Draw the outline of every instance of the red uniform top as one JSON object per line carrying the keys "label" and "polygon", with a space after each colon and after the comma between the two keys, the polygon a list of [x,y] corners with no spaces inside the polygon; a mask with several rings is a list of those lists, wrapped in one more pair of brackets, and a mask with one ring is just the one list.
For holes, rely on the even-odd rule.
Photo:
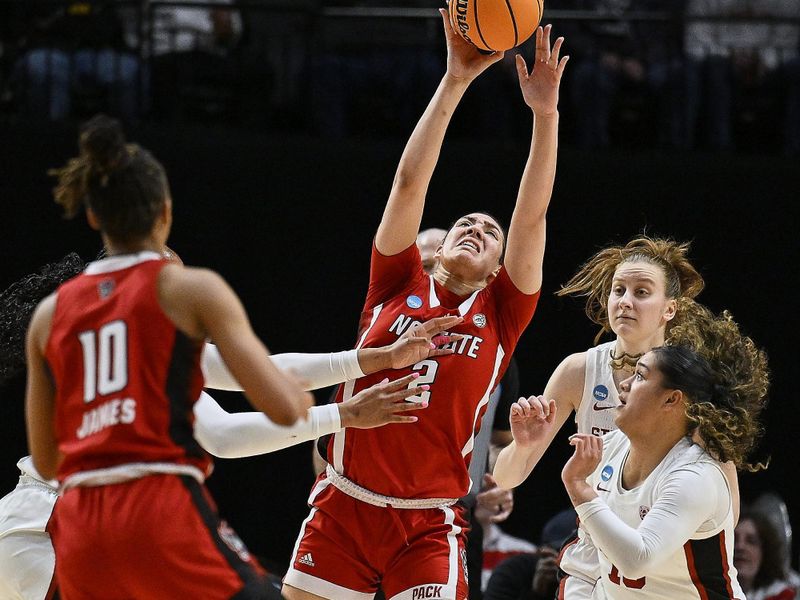
{"label": "red uniform top", "polygon": [[335,434],[328,444],[328,460],[336,471],[373,492],[398,498],[460,498],[470,489],[468,466],[475,437],[490,395],[506,368],[520,335],[533,316],[539,294],[525,295],[514,286],[504,269],[489,286],[466,297],[459,297],[437,283],[423,271],[417,246],[413,245],[399,254],[388,257],[382,255],[373,247],[369,289],[360,322],[358,347],[377,347],[392,343],[414,322],[459,313],[465,320],[452,331],[464,335],[465,339],[452,343],[456,354],[424,360],[405,369],[378,372],[344,384],[336,395],[339,402],[387,377],[395,379],[415,371],[421,374],[413,385],[430,384],[430,391],[420,394],[429,398],[428,409],[412,413],[420,419],[414,424],[390,424],[376,429],[346,429]]}
{"label": "red uniform top", "polygon": [[211,464],[210,459],[193,438],[193,405],[202,390],[203,380],[200,364],[201,343],[192,340],[177,330],[158,304],[157,277],[166,263],[154,252],[144,252],[139,254],[114,257],[90,264],[84,273],[67,282],[59,288],[52,326],[45,353],[56,387],[55,431],[59,448],[65,457],[57,473],[60,481],[73,473],[131,463],[162,462],[192,465],[207,473]]}

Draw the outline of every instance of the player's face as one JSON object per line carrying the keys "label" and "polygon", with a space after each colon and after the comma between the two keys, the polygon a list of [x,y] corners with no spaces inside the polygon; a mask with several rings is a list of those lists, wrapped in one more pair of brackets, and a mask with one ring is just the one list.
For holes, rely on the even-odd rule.
{"label": "player's face", "polygon": [[607,302],[608,315],[611,328],[618,336],[635,341],[650,338],[659,333],[663,334],[666,323],[675,316],[676,300],[667,298],[665,277],[661,267],[645,262],[628,262],[620,265],[614,274],[611,292]]}
{"label": "player's face", "polygon": [[503,231],[497,222],[491,217],[482,213],[472,213],[458,219],[446,236],[435,256],[449,272],[465,281],[472,282],[485,282],[497,271],[505,242]]}
{"label": "player's face", "polygon": [[762,558],[761,540],[755,524],[751,519],[744,519],[735,527],[734,538],[734,554],[733,561],[742,582],[752,582],[758,572],[761,564]]}
{"label": "player's face", "polygon": [[673,391],[663,386],[661,374],[657,367],[655,357],[652,352],[648,352],[639,359],[634,374],[620,383],[620,405],[616,408],[615,423],[629,437],[637,432],[645,432],[657,427],[664,417],[663,413],[659,409],[663,402]]}

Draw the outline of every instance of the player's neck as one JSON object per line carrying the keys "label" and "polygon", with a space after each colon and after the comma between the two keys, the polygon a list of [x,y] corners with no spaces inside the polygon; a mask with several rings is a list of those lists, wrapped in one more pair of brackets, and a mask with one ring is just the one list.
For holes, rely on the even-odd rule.
{"label": "player's neck", "polygon": [[481,283],[464,281],[450,272],[443,266],[439,263],[436,267],[432,275],[435,281],[452,293],[462,297],[468,296],[477,290],[485,288],[485,282]]}
{"label": "player's neck", "polygon": [[110,256],[130,254],[135,254],[146,251],[152,251],[158,253],[162,253],[164,249],[163,245],[153,238],[149,238],[128,242],[114,241],[103,235],[103,239],[106,250],[106,254]]}
{"label": "player's neck", "polygon": [[683,436],[655,435],[648,435],[638,439],[631,439],[631,446],[629,455],[625,463],[622,474],[622,484],[624,489],[632,489],[640,486],[662,461]]}
{"label": "player's neck", "polygon": [[613,350],[613,354],[616,356],[626,355],[631,357],[636,356],[640,356],[654,348],[664,345],[665,339],[663,329],[660,329],[652,335],[644,338],[635,339],[631,338],[626,339],[620,336],[617,336]]}

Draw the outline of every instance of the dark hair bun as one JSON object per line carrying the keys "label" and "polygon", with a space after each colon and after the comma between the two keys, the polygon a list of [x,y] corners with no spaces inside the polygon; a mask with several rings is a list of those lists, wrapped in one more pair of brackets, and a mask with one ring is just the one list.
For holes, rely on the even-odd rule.
{"label": "dark hair bun", "polygon": [[80,145],[81,153],[85,155],[93,171],[107,174],[122,164],[126,153],[126,140],[120,121],[102,114],[98,114],[82,125],[80,135]]}

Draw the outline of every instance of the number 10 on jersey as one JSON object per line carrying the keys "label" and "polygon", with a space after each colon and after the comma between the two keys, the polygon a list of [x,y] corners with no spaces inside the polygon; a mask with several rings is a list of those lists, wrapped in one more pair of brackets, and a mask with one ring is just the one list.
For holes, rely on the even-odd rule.
{"label": "number 10 on jersey", "polygon": [[84,402],[88,403],[94,401],[98,393],[103,396],[117,392],[125,388],[128,382],[127,349],[127,328],[124,321],[120,320],[105,324],[98,331],[90,330],[82,332],[78,335],[83,351],[84,375]]}

